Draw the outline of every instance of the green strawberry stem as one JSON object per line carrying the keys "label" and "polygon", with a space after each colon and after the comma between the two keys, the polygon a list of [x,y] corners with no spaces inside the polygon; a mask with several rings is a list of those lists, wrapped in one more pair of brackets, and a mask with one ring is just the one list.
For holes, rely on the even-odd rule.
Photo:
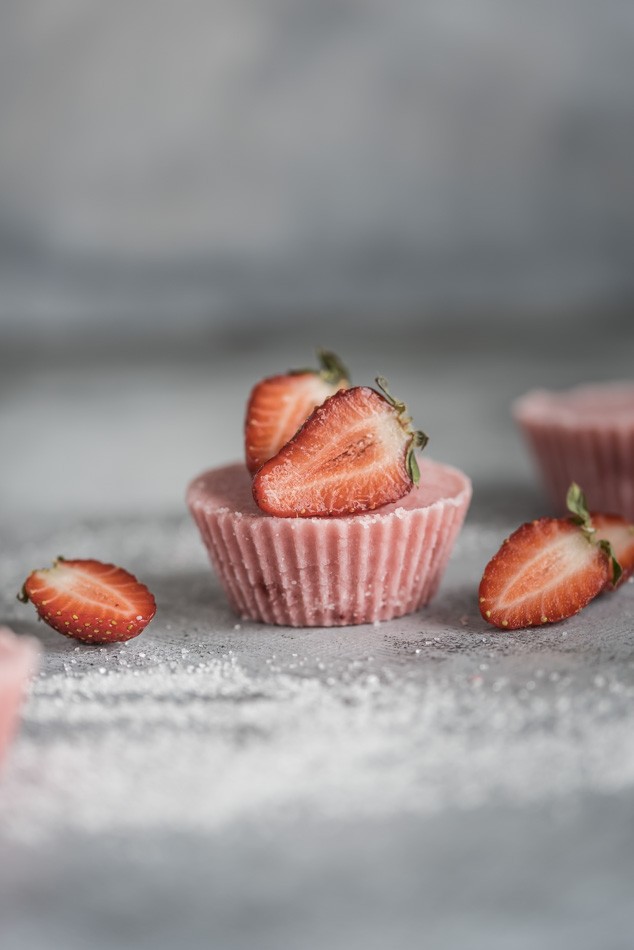
{"label": "green strawberry stem", "polygon": [[315,369],[311,367],[289,370],[287,375],[294,376],[308,374],[312,374],[317,375],[327,383],[334,386],[338,386],[341,382],[350,382],[350,375],[346,367],[340,359],[334,352],[322,349],[317,349],[317,355],[320,365],[320,369]]}
{"label": "green strawberry stem", "polygon": [[[30,599],[27,593],[26,588],[26,581],[19,593],[16,596],[17,600],[23,603],[27,603]],[[53,562],[52,568],[53,570],[60,562],[64,562],[65,560],[64,556],[58,555]],[[46,568],[41,571],[47,571],[52,570],[50,569]]]}
{"label": "green strawberry stem", "polygon": [[429,438],[423,431],[411,429],[412,418],[405,413],[409,412],[405,403],[395,398],[389,391],[389,385],[385,377],[377,376],[376,382],[384,397],[397,412],[402,426],[412,437],[407,449],[406,458],[406,469],[413,484],[418,485],[420,481],[420,470],[416,456],[416,449],[422,450],[427,445]]}
{"label": "green strawberry stem", "polygon": [[[405,403],[395,398],[389,390],[389,384],[386,378],[382,376],[377,376],[375,380],[384,397],[397,412],[401,415],[408,411]],[[410,423],[411,419],[402,420]]]}
{"label": "green strawberry stem", "polygon": [[598,540],[599,547],[605,552],[611,562],[612,572],[612,585],[616,586],[621,578],[623,573],[622,568],[614,553],[613,547],[609,541],[605,539]]}
{"label": "green strawberry stem", "polygon": [[324,381],[333,385],[337,385],[342,382],[350,380],[350,376],[346,367],[337,355],[330,351],[322,349],[317,349],[317,355],[321,365],[320,375]]}
{"label": "green strawberry stem", "polygon": [[566,505],[572,516],[570,520],[581,528],[590,541],[596,530],[592,524],[591,517],[588,508],[585,494],[581,488],[577,483],[573,482],[569,487],[566,498]]}
{"label": "green strawberry stem", "polygon": [[609,541],[605,539],[595,539],[596,529],[593,525],[585,494],[577,483],[572,482],[568,490],[566,500],[567,507],[571,514],[570,521],[579,526],[590,543],[597,544],[605,552],[611,563],[612,571],[612,583],[615,587],[622,575],[623,571],[619,562]]}

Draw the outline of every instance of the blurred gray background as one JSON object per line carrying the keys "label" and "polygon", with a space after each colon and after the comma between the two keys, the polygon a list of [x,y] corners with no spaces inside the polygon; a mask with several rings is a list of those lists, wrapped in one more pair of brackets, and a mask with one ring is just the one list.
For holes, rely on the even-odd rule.
{"label": "blurred gray background", "polygon": [[302,314],[428,320],[432,314],[455,319],[475,314],[507,319],[510,311],[536,314],[629,307],[634,291],[632,252],[634,248],[634,6],[617,0],[536,0],[390,0],[179,0],[4,0],[0,17],[0,317],[6,335],[56,341],[60,334],[152,334],[178,339],[230,322],[299,320]]}

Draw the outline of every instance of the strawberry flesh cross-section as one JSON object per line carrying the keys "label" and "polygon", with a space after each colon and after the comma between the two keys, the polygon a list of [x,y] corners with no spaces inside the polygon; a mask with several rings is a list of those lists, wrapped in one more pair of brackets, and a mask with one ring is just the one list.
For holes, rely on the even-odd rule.
{"label": "strawberry flesh cross-section", "polygon": [[156,603],[150,591],[131,574],[120,567],[95,560],[66,560],[58,557],[51,568],[38,570],[31,573],[25,582],[20,599],[33,602],[41,619],[61,634],[90,643],[104,643],[126,641],[140,634],[155,615]]}
{"label": "strawberry flesh cross-section", "polygon": [[253,485],[254,500],[263,511],[279,517],[325,517],[368,511],[397,500],[410,491],[417,479],[417,468],[412,449],[425,444],[426,437],[412,429],[403,404],[368,387],[356,387],[338,392],[315,409],[295,436],[255,474]]}

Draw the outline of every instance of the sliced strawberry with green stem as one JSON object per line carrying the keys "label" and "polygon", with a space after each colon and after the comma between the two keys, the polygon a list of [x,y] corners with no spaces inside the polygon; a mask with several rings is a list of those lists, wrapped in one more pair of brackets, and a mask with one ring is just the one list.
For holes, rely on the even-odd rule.
{"label": "sliced strawberry with green stem", "polygon": [[52,568],[33,571],[26,580],[19,598],[25,602],[29,600],[33,603],[41,619],[61,634],[90,643],[104,643],[126,641],[140,634],[157,612],[155,599],[146,586],[122,568],[95,560],[66,560],[60,557],[54,562]]}
{"label": "sliced strawberry with green stem", "polygon": [[543,518],[520,526],[506,541],[486,566],[479,588],[479,608],[484,619],[498,627],[514,629],[561,621],[579,612],[610,583],[618,583],[621,570],[608,539],[596,537],[597,531],[589,515],[583,492],[573,483],[568,493],[568,506],[572,514],[570,518]]}
{"label": "sliced strawberry with green stem", "polygon": [[267,513],[281,517],[321,517],[367,511],[397,500],[406,494],[421,477],[414,450],[427,444],[427,436],[413,429],[405,405],[388,394],[386,381],[380,377],[376,379],[382,393],[368,387],[358,387],[338,392],[315,409],[295,436],[255,474],[253,485],[253,495],[258,506]]}
{"label": "sliced strawberry with green stem", "polygon": [[247,407],[245,422],[245,454],[247,467],[252,474],[265,462],[275,454],[290,440],[314,409],[339,390],[349,388],[349,374],[337,356],[329,351],[319,350],[320,370],[307,369],[297,370],[264,379],[255,385],[251,392]]}
{"label": "sliced strawberry with green stem", "polygon": [[479,605],[482,617],[496,626],[513,629],[556,622],[567,618],[580,611],[605,587],[610,575],[608,557],[604,551],[585,537],[579,528],[566,519],[543,518],[523,525],[508,538],[486,567],[479,588]]}

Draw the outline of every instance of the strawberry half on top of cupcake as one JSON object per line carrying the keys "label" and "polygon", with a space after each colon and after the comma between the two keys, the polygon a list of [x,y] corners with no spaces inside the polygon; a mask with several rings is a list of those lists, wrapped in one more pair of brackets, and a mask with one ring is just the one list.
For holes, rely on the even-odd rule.
{"label": "strawberry half on top of cupcake", "polygon": [[350,386],[348,375],[334,354],[322,353],[319,371],[294,371],[260,381],[250,393],[245,422],[245,464],[237,463],[205,472],[189,485],[187,501],[214,568],[234,610],[243,618],[290,626],[330,626],[378,622],[410,613],[429,601],[436,592],[471,499],[471,483],[460,470],[419,457],[428,437],[413,428],[405,405],[390,395],[385,380],[377,377],[377,388]]}

